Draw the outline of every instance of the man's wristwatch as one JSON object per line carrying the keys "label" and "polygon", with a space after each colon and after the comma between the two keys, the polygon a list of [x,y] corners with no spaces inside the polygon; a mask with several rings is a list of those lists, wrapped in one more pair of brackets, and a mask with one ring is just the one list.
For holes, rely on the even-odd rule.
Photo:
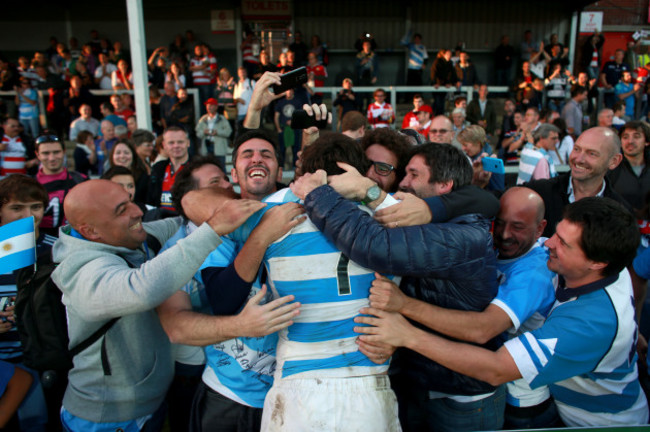
{"label": "man's wristwatch", "polygon": [[367,189],[365,197],[362,199],[361,204],[366,205],[376,200],[380,197],[381,194],[381,190],[377,184],[374,184],[374,185]]}

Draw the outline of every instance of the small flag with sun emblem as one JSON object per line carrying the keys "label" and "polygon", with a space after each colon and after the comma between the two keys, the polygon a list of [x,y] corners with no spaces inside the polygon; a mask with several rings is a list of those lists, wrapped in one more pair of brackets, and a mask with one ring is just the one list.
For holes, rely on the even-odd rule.
{"label": "small flag with sun emblem", "polygon": [[35,237],[34,228],[34,217],[27,217],[0,227],[0,275],[34,264],[36,257]]}

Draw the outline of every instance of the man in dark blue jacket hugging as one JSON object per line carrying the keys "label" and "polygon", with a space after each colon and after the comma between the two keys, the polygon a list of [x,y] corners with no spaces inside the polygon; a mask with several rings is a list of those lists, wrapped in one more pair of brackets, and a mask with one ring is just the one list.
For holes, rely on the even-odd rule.
{"label": "man in dark blue jacket hugging", "polygon": [[[375,271],[403,276],[400,287],[405,294],[418,300],[412,310],[405,310],[404,315],[422,328],[424,305],[428,303],[451,309],[482,311],[497,294],[496,261],[490,231],[490,220],[478,214],[469,214],[454,218],[450,222],[404,227],[395,221],[390,228],[382,226],[350,200],[360,201],[372,208],[382,202],[385,195],[372,180],[364,177],[348,165],[340,164],[347,173],[327,179],[324,170],[305,175],[292,186],[295,194],[305,198],[305,208],[312,222],[352,260]],[[452,371],[408,349],[401,349],[396,352],[391,365],[391,380],[399,402],[401,423],[405,431],[435,430],[449,431],[494,430],[502,427],[505,398],[503,386],[496,388],[486,383]],[[429,143],[413,149],[400,189],[424,199],[445,194],[471,183],[472,167],[461,151],[449,145]],[[370,353],[379,348],[360,342],[360,350]],[[493,340],[481,346],[494,350],[499,347]]]}

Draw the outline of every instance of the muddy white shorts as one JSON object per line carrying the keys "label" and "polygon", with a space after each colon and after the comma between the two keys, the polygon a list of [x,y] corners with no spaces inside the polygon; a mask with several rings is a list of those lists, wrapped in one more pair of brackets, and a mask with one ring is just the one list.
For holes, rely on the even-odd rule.
{"label": "muddy white shorts", "polygon": [[398,408],[395,395],[391,388],[388,376],[384,375],[358,377],[317,379],[313,378],[276,380],[266,397],[262,419],[262,431],[305,432],[339,431],[344,432],[380,431],[393,432],[401,431],[398,416]]}

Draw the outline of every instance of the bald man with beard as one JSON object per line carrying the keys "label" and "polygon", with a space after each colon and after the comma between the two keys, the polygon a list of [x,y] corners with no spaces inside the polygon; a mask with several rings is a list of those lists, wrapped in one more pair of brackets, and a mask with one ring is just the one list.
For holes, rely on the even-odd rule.
{"label": "bald man with beard", "polygon": [[[544,239],[541,235],[546,225],[544,218],[544,202],[536,192],[524,187],[513,187],[503,194],[500,201],[500,209],[494,221],[493,238],[498,253],[497,268],[499,275],[499,293],[483,311],[468,311],[445,308],[432,304],[425,303],[408,297],[392,282],[382,277],[374,281],[371,290],[371,306],[389,312],[398,312],[425,325],[434,331],[458,340],[480,344],[500,335],[505,339],[511,339],[541,326],[555,301],[556,275],[547,268],[548,252],[542,245]],[[507,384],[507,392],[504,429],[550,428],[558,426],[558,412],[546,386],[533,390],[522,379]],[[418,310],[418,317],[407,313],[414,310]]]}
{"label": "bald man with beard", "polygon": [[[61,415],[64,426],[71,431],[84,431],[99,427],[98,423],[109,423],[112,430],[155,430],[164,420],[163,400],[173,375],[173,363],[169,340],[162,327],[154,309],[191,279],[209,253],[221,243],[220,236],[231,232],[265,204],[249,200],[229,200],[190,235],[158,257],[147,244],[148,235],[163,244],[179,229],[179,217],[143,224],[141,209],[130,200],[127,192],[118,184],[105,180],[91,180],[71,188],[64,205],[70,225],[61,228],[60,237],[53,249],[53,259],[60,264],[51,276],[63,293],[63,301],[67,308],[70,347],[74,347],[97,331],[102,335],[75,357],[64,399]],[[215,334],[222,335],[224,340],[244,334],[252,336],[260,335],[251,326],[244,309],[239,315],[219,318],[211,322]]]}

